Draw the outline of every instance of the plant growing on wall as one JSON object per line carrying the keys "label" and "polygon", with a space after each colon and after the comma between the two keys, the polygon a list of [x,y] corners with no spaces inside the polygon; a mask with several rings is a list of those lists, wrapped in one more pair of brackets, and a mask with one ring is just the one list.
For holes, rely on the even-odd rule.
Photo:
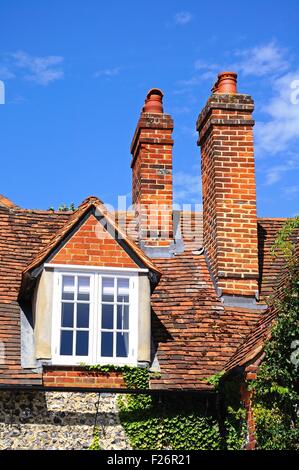
{"label": "plant growing on wall", "polygon": [[295,250],[295,245],[292,241],[292,236],[299,227],[299,216],[288,221],[280,232],[275,243],[272,251],[274,255],[283,254],[286,261],[286,270],[287,284],[283,296],[278,299],[273,299],[279,314],[271,331],[271,337],[265,345],[265,357],[259,369],[257,379],[252,386],[254,393],[254,411],[256,423],[256,435],[259,449],[299,449],[299,417],[298,413],[299,391],[299,265]]}

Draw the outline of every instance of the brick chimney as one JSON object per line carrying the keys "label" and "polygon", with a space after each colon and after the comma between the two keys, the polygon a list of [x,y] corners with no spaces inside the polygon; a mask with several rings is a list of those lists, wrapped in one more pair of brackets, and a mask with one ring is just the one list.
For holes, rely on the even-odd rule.
{"label": "brick chimney", "polygon": [[254,109],[254,103],[251,96],[237,92],[237,74],[233,72],[223,72],[218,75],[218,79],[213,88],[212,93],[197,121],[197,130],[199,134],[198,144],[201,148],[202,189],[203,195],[204,245],[210,269],[219,295],[226,296],[245,296],[253,298],[258,295],[258,258],[255,174],[252,113]]}
{"label": "brick chimney", "polygon": [[132,197],[138,222],[139,243],[148,253],[160,252],[167,251],[173,240],[173,230],[172,209],[173,201],[172,178],[172,141],[173,121],[170,115],[163,113],[163,94],[161,90],[154,88],[148,92],[146,98],[131,145],[132,161],[131,165],[132,171]]}

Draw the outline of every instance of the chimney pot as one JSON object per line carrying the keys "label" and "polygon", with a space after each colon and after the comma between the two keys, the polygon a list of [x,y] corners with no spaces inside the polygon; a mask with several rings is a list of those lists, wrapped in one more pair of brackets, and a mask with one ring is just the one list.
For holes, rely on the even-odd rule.
{"label": "chimney pot", "polygon": [[228,71],[226,71],[218,73],[218,78],[215,84],[212,89],[212,93],[223,94],[236,94],[237,92],[237,73]]}
{"label": "chimney pot", "polygon": [[148,92],[146,97],[145,104],[142,111],[146,113],[162,114],[163,112],[163,105],[162,101],[163,97],[163,93],[160,89],[156,88],[151,88]]}

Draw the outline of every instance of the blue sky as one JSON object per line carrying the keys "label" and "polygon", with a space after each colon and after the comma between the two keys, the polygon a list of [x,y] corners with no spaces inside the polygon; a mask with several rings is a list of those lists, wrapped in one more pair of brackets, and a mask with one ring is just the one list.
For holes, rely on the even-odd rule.
{"label": "blue sky", "polygon": [[147,90],[153,86],[164,90],[164,108],[175,120],[174,173],[175,200],[179,203],[200,203],[200,153],[196,143],[195,123],[219,71],[229,68],[239,72],[239,91],[253,95],[256,105],[255,117],[256,165],[258,215],[263,216],[292,216],[298,213],[299,186],[299,79],[298,23],[299,4],[296,0],[243,2],[237,1],[156,0],[146,1],[48,0],[2,0],[0,6],[1,27],[0,34],[0,79],[5,83],[6,101],[0,108],[1,192],[23,207],[42,208],[73,202],[77,204],[90,194],[97,195],[107,203],[115,205],[117,195],[131,195],[130,144]]}

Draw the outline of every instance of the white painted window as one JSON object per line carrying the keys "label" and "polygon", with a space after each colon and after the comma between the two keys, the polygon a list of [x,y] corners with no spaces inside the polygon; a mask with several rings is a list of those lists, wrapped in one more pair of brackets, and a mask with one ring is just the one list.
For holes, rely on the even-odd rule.
{"label": "white painted window", "polygon": [[55,269],[54,276],[55,286],[54,290],[52,334],[52,358],[53,364],[77,365],[83,362],[87,364],[137,364],[138,326],[138,273],[134,272],[105,270],[76,272],[70,269]]}

